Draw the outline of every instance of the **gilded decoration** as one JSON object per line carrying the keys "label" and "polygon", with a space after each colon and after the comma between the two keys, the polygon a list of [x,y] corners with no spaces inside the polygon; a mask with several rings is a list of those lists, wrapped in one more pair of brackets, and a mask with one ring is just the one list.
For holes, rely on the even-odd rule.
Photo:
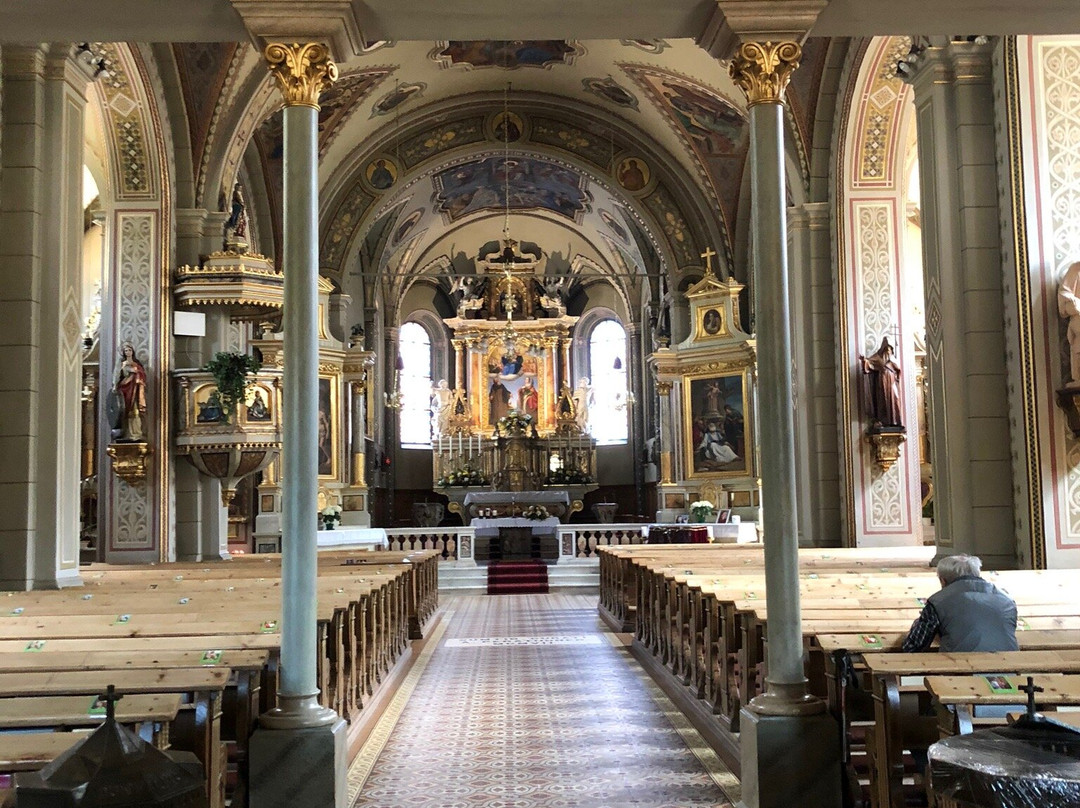
{"label": "gilded decoration", "polygon": [[147,459],[150,453],[149,446],[146,442],[132,442],[130,443],[115,443],[109,446],[106,451],[111,460],[112,467],[117,476],[132,486],[140,486],[145,482],[147,473]]}
{"label": "gilded decoration", "polygon": [[356,229],[362,220],[364,214],[374,201],[376,197],[368,191],[364,183],[358,180],[338,207],[324,237],[320,251],[320,264],[340,269],[341,263],[344,259],[346,251]]}
{"label": "gilded decoration", "polygon": [[599,137],[571,124],[551,118],[533,117],[530,135],[531,141],[548,145],[563,149],[582,158],[599,167],[607,167],[611,159],[611,142],[609,137]]}
{"label": "gilded decoration", "polygon": [[686,221],[670,192],[662,185],[658,185],[655,191],[643,200],[645,205],[655,217],[667,237],[668,243],[679,267],[694,266],[698,264],[699,251],[696,246]]}
{"label": "gilded decoration", "polygon": [[285,101],[285,106],[306,106],[319,109],[319,95],[338,79],[338,66],[331,60],[329,49],[321,43],[286,44],[272,43],[265,48],[264,55]]}
{"label": "gilded decoration", "polygon": [[783,103],[783,96],[793,72],[799,65],[801,57],[801,47],[795,41],[776,42],[746,42],[739,47],[729,66],[730,76],[746,95],[749,106],[765,103]]}

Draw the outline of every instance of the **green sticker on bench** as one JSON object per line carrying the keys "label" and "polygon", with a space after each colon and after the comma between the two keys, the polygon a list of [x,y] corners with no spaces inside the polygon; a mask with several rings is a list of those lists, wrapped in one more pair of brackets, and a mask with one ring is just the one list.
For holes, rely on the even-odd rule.
{"label": "green sticker on bench", "polygon": [[1029,630],[1030,626],[1026,619],[1022,618],[1019,618],[1017,624],[1017,630]]}
{"label": "green sticker on bench", "polygon": [[46,642],[45,640],[40,639],[29,641],[23,651],[30,652],[39,652],[43,650]]}
{"label": "green sticker on bench", "polygon": [[131,616],[130,614],[121,614],[116,616],[116,618],[113,623],[113,625],[118,625],[125,624],[130,622]]}
{"label": "green sticker on bench", "polygon": [[11,611],[11,616],[16,616],[20,615],[24,613],[24,607],[17,607]]}
{"label": "green sticker on bench", "polygon": [[745,594],[747,599],[757,599],[757,596],[758,597],[756,593],[752,591],[747,591]]}
{"label": "green sticker on bench", "polygon": [[269,621],[264,621],[261,627],[261,633],[272,633],[276,631],[278,624],[278,620],[267,620]]}
{"label": "green sticker on bench", "polygon": [[984,676],[984,677],[992,694],[1014,694],[1018,693],[1018,686],[1006,676],[997,675],[995,676]]}
{"label": "green sticker on bench", "polygon": [[223,651],[219,649],[214,650],[208,650],[204,652],[200,660],[200,664],[205,665],[217,665],[222,659],[223,655]]}
{"label": "green sticker on bench", "polygon": [[105,699],[100,697],[95,697],[91,699],[87,712],[88,715],[93,716],[105,716],[107,711],[106,708],[107,703]]}
{"label": "green sticker on bench", "polygon": [[860,635],[860,644],[865,648],[879,649],[883,647],[883,640],[879,635]]}

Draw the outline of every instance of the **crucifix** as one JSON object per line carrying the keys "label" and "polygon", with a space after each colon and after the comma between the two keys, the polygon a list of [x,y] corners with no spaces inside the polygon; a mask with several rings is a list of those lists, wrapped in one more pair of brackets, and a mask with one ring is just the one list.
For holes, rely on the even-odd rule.
{"label": "crucifix", "polygon": [[706,260],[706,275],[713,275],[713,270],[711,264],[711,258],[718,254],[709,247],[707,247],[700,257]]}

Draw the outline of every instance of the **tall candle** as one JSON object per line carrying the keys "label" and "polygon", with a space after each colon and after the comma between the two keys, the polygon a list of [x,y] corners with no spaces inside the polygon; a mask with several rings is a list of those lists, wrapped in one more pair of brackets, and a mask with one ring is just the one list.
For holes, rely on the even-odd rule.
{"label": "tall candle", "polygon": [[462,437],[461,432],[458,432],[458,455],[460,456],[462,453]]}

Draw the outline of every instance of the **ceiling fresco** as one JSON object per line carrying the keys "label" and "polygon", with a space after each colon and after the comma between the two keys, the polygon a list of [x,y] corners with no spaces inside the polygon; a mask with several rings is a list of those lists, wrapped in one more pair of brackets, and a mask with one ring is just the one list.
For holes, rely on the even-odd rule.
{"label": "ceiling fresco", "polygon": [[485,210],[502,211],[506,206],[511,210],[546,210],[574,221],[579,221],[590,200],[585,179],[570,168],[551,161],[525,156],[500,154],[453,166],[435,175],[433,181],[436,191],[435,209],[446,217],[449,222],[454,222],[472,213]]}
{"label": "ceiling fresco", "polygon": [[[530,229],[557,220],[572,231],[572,253],[617,272],[657,273],[701,266],[700,254],[709,246],[723,255],[722,271],[741,275],[747,247],[732,240],[746,201],[742,184],[748,152],[748,127],[743,97],[722,65],[688,39],[614,40],[465,40],[376,42],[364,53],[341,64],[342,79],[323,96],[319,120],[320,264],[331,277],[343,277],[360,249],[389,251],[374,263],[397,268],[405,251],[421,266],[439,260],[443,242],[456,244],[456,252],[476,250],[463,235],[484,219],[497,235],[507,204],[527,240]],[[233,148],[214,143],[226,121],[243,119],[268,80],[250,45],[175,45],[194,153]],[[827,56],[826,46],[808,42],[805,72],[799,71],[793,84],[790,118],[798,130],[801,152],[809,151],[810,122]],[[276,112],[255,128],[252,140],[265,176],[248,180],[264,183],[271,216],[281,216],[281,115]],[[375,222],[388,219],[387,236],[376,241]],[[508,168],[501,151],[509,142],[515,153]]]}
{"label": "ceiling fresco", "polygon": [[581,48],[574,43],[557,40],[521,40],[515,41],[467,40],[463,41],[449,41],[432,51],[431,58],[445,68],[460,66],[467,68],[485,68],[496,67],[509,70],[525,67],[545,68],[557,64],[572,64],[575,57],[581,55]]}

